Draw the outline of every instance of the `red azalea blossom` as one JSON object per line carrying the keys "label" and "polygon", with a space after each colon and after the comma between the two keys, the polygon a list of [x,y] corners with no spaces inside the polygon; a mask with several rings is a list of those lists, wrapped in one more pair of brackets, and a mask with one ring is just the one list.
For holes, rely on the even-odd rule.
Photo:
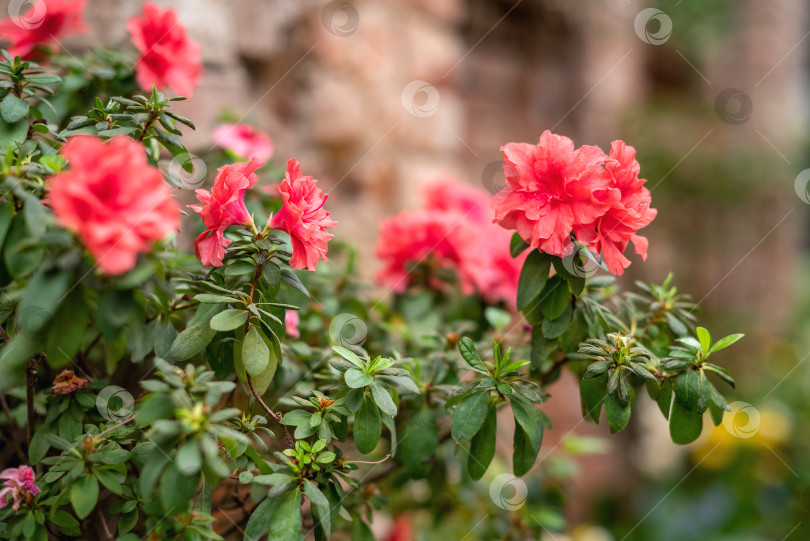
{"label": "red azalea blossom", "polygon": [[30,466],[21,465],[17,468],[8,468],[0,472],[0,480],[4,480],[4,486],[0,491],[0,509],[5,508],[11,501],[13,502],[12,509],[17,512],[23,502],[30,503],[30,499],[42,491],[35,485],[35,474],[33,470]]}
{"label": "red azalea blossom", "polygon": [[199,214],[206,229],[195,240],[195,254],[205,266],[217,267],[222,265],[226,249],[232,242],[224,236],[225,229],[232,225],[248,225],[254,223],[244,203],[244,192],[252,187],[258,180],[255,172],[264,164],[253,157],[250,162],[240,162],[220,167],[211,192],[204,189],[196,190],[197,198],[202,205],[188,205]]}
{"label": "red azalea blossom", "polygon": [[82,12],[86,5],[86,0],[37,0],[33,2],[21,3],[20,7],[29,6],[26,10],[14,16],[0,21],[0,40],[11,44],[8,50],[11,56],[28,57],[38,44],[51,44],[68,35],[83,33],[87,31],[87,27],[82,17]]}
{"label": "red azalea blossom", "polygon": [[621,275],[631,262],[623,255],[629,241],[633,242],[636,253],[646,260],[648,243],[647,238],[635,234],[638,230],[650,224],[657,214],[657,209],[650,209],[651,197],[649,190],[642,185],[647,181],[639,178],[640,167],[635,158],[635,149],[621,140],[613,141],[605,167],[611,181],[611,187],[620,190],[621,199],[613,203],[606,213],[593,223],[575,229],[578,240],[588,244],[590,249],[603,255],[608,270],[615,275]]}
{"label": "red azalea blossom", "polygon": [[154,85],[161,90],[168,87],[178,94],[190,97],[202,73],[200,46],[187,35],[186,28],[180,23],[175,10],[164,9],[148,2],[143,5],[143,16],[129,19],[127,26],[134,44],[141,54],[136,63],[136,80],[141,88],[148,91]]}
{"label": "red azalea blossom", "polygon": [[329,219],[329,214],[323,207],[327,197],[317,186],[317,180],[310,176],[303,176],[300,169],[300,164],[294,157],[288,161],[286,178],[277,186],[283,200],[282,208],[272,217],[271,227],[284,231],[290,235],[293,251],[290,263],[292,268],[314,270],[321,259],[327,262],[328,241],[334,236],[325,230],[337,226],[337,222]]}
{"label": "red azalea blossom", "polygon": [[504,228],[517,230],[521,237],[532,247],[556,256],[563,256],[572,230],[576,226],[592,223],[604,214],[619,197],[618,190],[611,190],[611,182],[603,166],[605,159],[604,153],[596,147],[586,146],[575,149],[571,139],[544,131],[537,146],[524,143],[509,143],[501,148],[504,153],[504,172],[507,184],[494,198],[495,221]]}
{"label": "red azalea blossom", "polygon": [[49,200],[58,221],[77,234],[96,260],[100,269],[107,274],[118,275],[134,267],[138,254],[149,251],[153,243],[179,229],[180,210],[164,180],[161,172],[148,164],[144,148],[141,144],[127,137],[116,137],[105,144],[101,139],[88,136],[77,136],[70,139],[60,152],[69,162],[70,170],[52,177],[50,181]]}
{"label": "red azalea blossom", "polygon": [[216,144],[221,148],[228,150],[241,157],[247,157],[252,156],[264,162],[272,157],[274,149],[271,139],[265,134],[246,124],[222,124],[215,129],[213,133],[213,138]]}

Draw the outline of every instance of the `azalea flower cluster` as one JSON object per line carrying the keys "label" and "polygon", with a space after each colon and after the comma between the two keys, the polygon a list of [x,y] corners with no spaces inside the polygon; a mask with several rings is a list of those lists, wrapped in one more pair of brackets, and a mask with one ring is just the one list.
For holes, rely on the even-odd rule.
{"label": "azalea flower cluster", "polygon": [[614,141],[608,154],[593,145],[575,148],[572,139],[545,131],[537,145],[522,143],[509,143],[500,148],[504,153],[504,172],[507,184],[494,198],[495,221],[505,229],[516,230],[523,240],[531,246],[549,254],[562,257],[570,255],[572,235],[596,254],[601,254],[609,271],[619,276],[631,263],[623,254],[629,243],[633,242],[636,253],[646,260],[648,240],[636,233],[655,218],[657,210],[650,208],[650,191],[644,187],[645,179],[639,178],[640,168],[633,148],[622,141]]}
{"label": "azalea flower cluster", "polygon": [[4,485],[0,492],[0,509],[7,507],[9,503],[12,503],[12,508],[15,512],[19,509],[22,503],[30,503],[31,499],[42,491],[35,483],[35,474],[33,469],[29,466],[22,465],[16,468],[8,468],[0,472],[0,480],[4,481]]}
{"label": "azalea flower cluster", "polygon": [[[201,50],[199,45],[188,37],[186,29],[179,21],[176,12],[148,2],[144,4],[142,16],[130,18],[127,25],[133,44],[140,54],[135,66],[136,80],[141,88],[148,91],[155,85],[160,91],[169,88],[181,95],[190,97],[202,74]],[[19,3],[27,8],[16,17],[0,20],[0,41],[10,44],[8,48],[10,54],[28,58],[35,54],[40,46],[57,46],[64,37],[87,32],[87,28],[82,13],[87,4],[86,0],[36,0],[32,2]]]}
{"label": "azalea flower cluster", "polygon": [[[462,292],[468,295],[476,292],[490,303],[505,302],[514,305],[520,272],[525,254],[516,259],[511,257],[509,249],[511,234],[493,224],[489,193],[483,190],[462,184],[446,177],[431,184],[424,191],[424,205],[419,209],[406,211],[382,222],[376,254],[383,265],[377,276],[378,281],[401,293],[412,283],[414,267],[421,264],[437,269],[450,270],[456,273]],[[432,285],[441,287],[441,283],[432,272]]]}
{"label": "azalea flower cluster", "polygon": [[138,254],[148,252],[155,242],[178,230],[180,225],[180,210],[160,170],[148,164],[145,150],[142,144],[126,136],[118,136],[105,143],[101,139],[90,136],[74,136],[64,145],[60,152],[69,162],[69,170],[56,175],[49,180],[49,202],[57,219],[63,226],[77,234],[95,259],[99,268],[106,274],[115,275],[128,271],[135,265]]}
{"label": "azalea flower cluster", "polygon": [[[317,186],[317,179],[301,174],[300,163],[293,157],[288,162],[285,179],[277,186],[283,201],[282,207],[270,220],[266,229],[276,229],[286,232],[290,237],[292,247],[291,268],[314,270],[320,260],[327,261],[328,241],[334,236],[325,230],[338,226],[323,207],[327,197]],[[212,190],[198,189],[196,193],[201,205],[189,205],[193,210],[199,214],[206,228],[195,240],[195,253],[204,265],[214,267],[221,266],[231,240],[223,235],[229,226],[246,226],[259,236],[252,217],[246,208],[244,197],[246,191],[254,186],[257,180],[255,172],[263,164],[253,157],[248,163],[240,162],[220,167]]]}

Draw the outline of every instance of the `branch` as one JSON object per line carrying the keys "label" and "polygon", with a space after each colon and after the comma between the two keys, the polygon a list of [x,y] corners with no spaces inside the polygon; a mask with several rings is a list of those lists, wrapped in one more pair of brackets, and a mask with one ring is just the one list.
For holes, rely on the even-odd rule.
{"label": "branch", "polygon": [[[27,422],[27,439],[29,446],[33,434],[33,430],[36,419],[36,415],[34,407],[34,398],[37,370],[39,362],[36,358],[32,357],[28,362],[26,373],[26,390]],[[40,360],[44,358],[44,354],[40,354]]]}
{"label": "branch", "polygon": [[[246,374],[247,381],[252,394],[265,411],[280,424],[282,419],[282,412],[273,412],[266,404],[256,390],[251,376],[250,374]],[[288,431],[286,425],[281,425],[282,427],[288,444],[290,448],[294,448],[294,441]]]}

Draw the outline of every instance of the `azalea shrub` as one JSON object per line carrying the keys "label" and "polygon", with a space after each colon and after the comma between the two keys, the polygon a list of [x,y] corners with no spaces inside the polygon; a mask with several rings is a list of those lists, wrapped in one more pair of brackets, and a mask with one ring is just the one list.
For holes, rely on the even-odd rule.
{"label": "azalea shrub", "polygon": [[[374,539],[393,525],[392,539],[407,539],[420,509],[436,511],[429,530],[464,520],[481,539],[538,537],[564,528],[555,478],[565,478],[559,453],[539,459],[551,421],[544,409],[563,370],[578,379],[583,418],[617,432],[627,428],[633,409],[658,406],[677,445],[695,441],[706,419],[718,426],[729,406],[722,393],[734,384],[720,353],[743,336],[714,337],[696,322],[695,307],[669,277],[622,292],[613,278],[629,266],[628,244],[645,259],[648,241],[637,233],[656,216],[632,146],[616,140],[607,152],[546,131],[537,142],[503,145],[506,186],[495,195],[447,177],[426,185],[420,205],[380,224],[376,285],[367,283],[353,247],[341,241],[322,186],[312,175],[312,166],[292,158],[274,166],[272,140],[247,123],[224,123],[210,134],[218,149],[205,154],[212,174],[182,143],[194,123],[177,112],[174,104],[192,94],[201,74],[200,50],[172,11],[148,3],[127,25],[133,43],[129,51],[96,50],[79,57],[58,48],[63,36],[84,31],[82,1],[38,0],[23,16],[42,16],[39,26],[1,21],[5,46],[0,64],[0,242],[2,438],[0,485],[0,538],[33,539]],[[496,491],[523,475],[541,479],[527,506],[514,506]],[[568,438],[565,460],[589,449],[588,441]],[[184,208],[177,195],[194,187],[197,202]],[[636,399],[643,392],[653,399],[645,406]]]}

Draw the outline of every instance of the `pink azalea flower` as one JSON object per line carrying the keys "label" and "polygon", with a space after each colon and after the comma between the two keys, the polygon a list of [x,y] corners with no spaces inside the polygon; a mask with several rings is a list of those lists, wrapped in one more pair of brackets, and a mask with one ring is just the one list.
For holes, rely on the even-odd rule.
{"label": "pink azalea flower", "polygon": [[[376,254],[383,264],[377,279],[400,293],[412,282],[410,272],[415,264],[424,262],[436,268],[453,270],[456,274],[463,293],[470,294],[476,292],[489,303],[506,302],[514,306],[517,290],[517,285],[525,254],[512,259],[509,249],[511,234],[493,223],[489,194],[482,189],[463,184],[451,178],[441,178],[424,189],[424,209],[407,211],[383,222]],[[438,287],[442,285],[437,279],[433,284]]]}
{"label": "pink azalea flower", "polygon": [[[401,213],[382,222],[380,226],[380,233],[376,254],[383,266],[377,275],[378,281],[386,284],[398,293],[402,293],[412,282],[411,272],[416,264],[424,263],[433,268],[456,271],[462,291],[466,294],[471,294],[474,290],[474,279],[466,262],[473,258],[477,239],[476,231],[460,213],[426,209],[419,209]],[[441,282],[431,275],[435,287],[441,287]]]}
{"label": "pink azalea flower", "polygon": [[244,194],[246,190],[252,188],[258,179],[255,173],[263,164],[258,160],[252,158],[250,162],[240,162],[220,167],[211,192],[204,189],[196,190],[197,198],[202,205],[188,205],[199,214],[206,229],[195,240],[195,254],[205,266],[217,267],[222,265],[226,249],[232,242],[224,236],[225,229],[233,225],[249,225],[254,222],[245,205]]}
{"label": "pink azalea flower", "polygon": [[464,184],[450,177],[443,177],[431,183],[423,190],[424,208],[459,213],[467,220],[478,223],[492,223],[492,214],[490,196],[485,190]]}
{"label": "pink azalea flower", "polygon": [[0,491],[0,509],[4,508],[13,500],[12,510],[17,511],[22,503],[30,503],[31,499],[42,491],[36,486],[34,470],[29,466],[22,465],[16,468],[8,468],[0,472],[0,480],[4,480],[4,486]]}
{"label": "pink azalea flower", "polygon": [[213,139],[218,146],[232,152],[238,156],[245,158],[254,157],[263,162],[271,158],[273,154],[274,148],[272,141],[266,134],[260,132],[251,126],[246,124],[221,124],[213,131]]}
{"label": "pink azalea flower", "polygon": [[505,155],[504,169],[507,185],[493,199],[496,223],[507,229],[514,229],[532,247],[557,256],[563,256],[573,227],[592,223],[606,212],[611,205],[619,199],[619,191],[611,189],[611,180],[603,166],[605,159],[604,153],[596,147],[586,146],[575,149],[571,139],[545,131],[541,136],[538,145],[519,143],[509,143],[501,148]]}
{"label": "pink azalea flower", "polygon": [[285,320],[286,334],[294,338],[300,338],[300,332],[298,327],[300,320],[297,310],[285,310]]}
{"label": "pink azalea flower", "polygon": [[620,275],[631,263],[623,254],[629,242],[633,242],[636,253],[646,260],[648,243],[647,238],[637,235],[638,230],[650,224],[657,214],[657,209],[650,209],[651,197],[649,190],[642,185],[647,181],[639,177],[640,167],[635,158],[635,149],[621,140],[613,141],[605,168],[611,180],[611,187],[620,191],[621,199],[613,203],[603,216],[599,217],[595,222],[575,228],[578,240],[588,244],[590,249],[596,253],[601,253],[610,272],[615,275]]}
{"label": "pink azalea flower", "polygon": [[86,0],[37,0],[33,2],[19,3],[19,7],[29,7],[15,17],[3,19],[0,23],[0,40],[11,44],[7,49],[12,56],[28,57],[37,45],[55,43],[68,35],[83,33],[87,31],[87,27],[82,17],[82,12],[86,5]]}
{"label": "pink azalea flower", "polygon": [[101,139],[88,136],[77,136],[70,139],[60,152],[68,160],[70,169],[50,179],[49,201],[57,220],[63,225],[76,233],[96,260],[100,269],[107,274],[116,275],[127,271],[135,265],[138,254],[148,252],[154,243],[179,229],[180,210],[164,180],[161,172],[148,164],[144,146],[128,137],[116,137],[105,144]]}
{"label": "pink azalea flower", "polygon": [[303,176],[300,169],[300,164],[294,157],[288,161],[286,177],[278,186],[283,202],[281,209],[272,218],[271,227],[287,232],[290,236],[293,250],[290,262],[291,268],[314,270],[321,259],[327,262],[328,242],[334,235],[325,230],[338,226],[336,222],[329,219],[329,214],[323,207],[327,198],[317,186],[317,180],[310,176]]}
{"label": "pink azalea flower", "polygon": [[200,46],[187,35],[186,28],[180,23],[175,10],[161,8],[148,2],[143,5],[143,16],[133,17],[126,23],[133,43],[141,54],[136,63],[136,80],[142,89],[148,91],[155,85],[159,90],[170,88],[179,95],[190,97],[202,73]]}

